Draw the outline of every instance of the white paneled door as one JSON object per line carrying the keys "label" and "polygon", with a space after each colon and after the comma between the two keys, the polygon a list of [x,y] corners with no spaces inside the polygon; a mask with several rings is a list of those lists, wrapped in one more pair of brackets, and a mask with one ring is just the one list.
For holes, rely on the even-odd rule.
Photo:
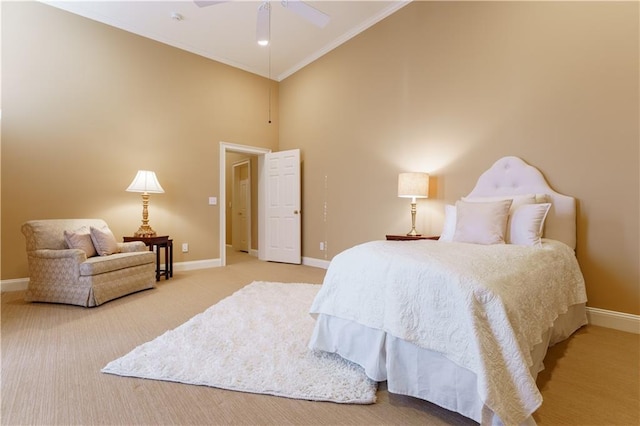
{"label": "white paneled door", "polygon": [[265,161],[264,165],[266,170],[265,195],[266,214],[265,251],[264,260],[287,263],[301,264],[301,205],[300,182],[300,149],[290,150],[265,154]]}

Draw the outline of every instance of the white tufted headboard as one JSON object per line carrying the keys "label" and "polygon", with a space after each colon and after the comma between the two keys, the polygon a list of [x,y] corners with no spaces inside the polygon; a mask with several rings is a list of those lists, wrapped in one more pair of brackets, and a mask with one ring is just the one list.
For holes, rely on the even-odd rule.
{"label": "white tufted headboard", "polygon": [[529,165],[519,158],[514,156],[508,156],[500,159],[494,163],[492,167],[483,173],[479,178],[475,186],[467,197],[486,197],[512,195],[539,194],[546,194],[552,204],[545,222],[544,237],[560,241],[575,249],[576,245],[576,204],[574,198],[557,193],[549,186],[541,172],[534,167]]}

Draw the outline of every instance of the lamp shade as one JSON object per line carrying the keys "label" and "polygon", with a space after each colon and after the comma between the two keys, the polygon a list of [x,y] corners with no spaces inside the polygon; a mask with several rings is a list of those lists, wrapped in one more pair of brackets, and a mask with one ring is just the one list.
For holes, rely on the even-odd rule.
{"label": "lamp shade", "polygon": [[154,171],[139,170],[136,175],[132,182],[126,190],[126,191],[130,192],[153,193],[163,193],[165,192],[159,183]]}
{"label": "lamp shade", "polygon": [[400,173],[398,179],[398,197],[409,198],[428,198],[429,176],[427,173],[415,172],[408,172],[406,173]]}

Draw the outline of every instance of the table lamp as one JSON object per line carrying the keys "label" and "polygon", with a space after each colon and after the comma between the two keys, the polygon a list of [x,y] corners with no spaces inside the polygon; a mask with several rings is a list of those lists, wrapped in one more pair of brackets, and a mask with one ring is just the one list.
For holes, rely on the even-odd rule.
{"label": "table lamp", "polygon": [[149,193],[165,193],[164,189],[160,185],[154,172],[145,170],[139,170],[132,182],[126,190],[129,192],[138,192],[142,193],[143,208],[142,215],[142,224],[136,233],[134,233],[134,237],[139,238],[146,238],[155,237],[156,233],[149,224],[148,215]]}
{"label": "table lamp", "polygon": [[411,198],[411,210],[412,226],[411,231],[406,235],[411,236],[419,236],[415,228],[416,206],[416,198],[428,198],[429,175],[427,173],[415,172],[408,172],[406,173],[400,173],[398,179],[398,197],[407,198]]}

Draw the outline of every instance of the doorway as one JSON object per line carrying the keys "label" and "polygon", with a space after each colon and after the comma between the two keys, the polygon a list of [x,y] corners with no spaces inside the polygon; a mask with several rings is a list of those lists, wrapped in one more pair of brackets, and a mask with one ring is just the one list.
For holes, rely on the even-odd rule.
{"label": "doorway", "polygon": [[231,224],[231,235],[227,235],[227,239],[231,236],[231,241],[227,240],[227,246],[231,242],[232,251],[248,253],[253,249],[252,244],[252,222],[253,216],[251,199],[254,192],[252,182],[252,178],[251,159],[245,159],[238,162],[233,163],[231,177],[232,177],[231,188],[231,219],[227,224],[227,230],[229,230],[228,224]]}
{"label": "doorway", "polygon": [[[257,156],[259,162],[264,154],[270,153],[271,149],[248,146],[225,142],[220,142],[220,186],[219,190],[220,206],[220,228],[219,233],[220,243],[219,247],[220,259],[220,266],[226,266],[227,262],[226,248],[227,244],[227,207],[231,197],[227,197],[226,191],[227,169],[227,153],[237,153],[246,154],[249,156]],[[258,186],[261,186],[261,178],[258,174]],[[258,198],[260,196],[260,191],[258,191]],[[262,202],[258,199],[258,204]]]}

